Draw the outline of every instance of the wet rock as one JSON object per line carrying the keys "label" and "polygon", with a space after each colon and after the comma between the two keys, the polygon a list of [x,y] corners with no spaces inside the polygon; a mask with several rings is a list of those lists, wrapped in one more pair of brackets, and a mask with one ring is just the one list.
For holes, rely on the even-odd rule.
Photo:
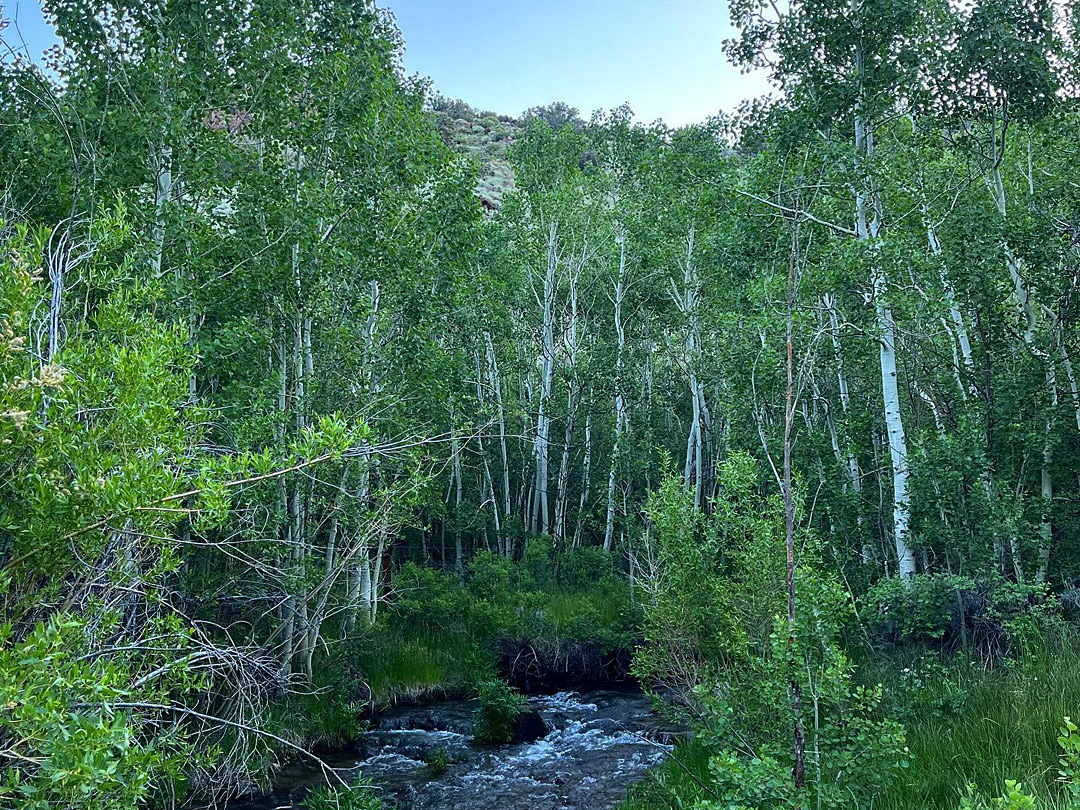
{"label": "wet rock", "polygon": [[372,729],[379,731],[416,730],[432,732],[452,732],[460,734],[472,734],[474,702],[470,701],[447,702],[443,707],[406,707],[388,711],[376,717],[372,723]]}
{"label": "wet rock", "polygon": [[546,736],[550,730],[539,711],[535,708],[527,707],[519,713],[515,721],[512,733],[512,742],[516,744],[534,742]]}

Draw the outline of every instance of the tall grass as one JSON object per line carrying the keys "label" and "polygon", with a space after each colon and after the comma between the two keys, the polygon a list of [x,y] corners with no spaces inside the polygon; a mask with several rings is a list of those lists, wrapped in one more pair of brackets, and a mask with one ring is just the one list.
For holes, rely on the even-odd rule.
{"label": "tall grass", "polygon": [[385,707],[406,700],[466,695],[478,683],[494,677],[494,657],[468,633],[440,633],[422,629],[380,626],[365,631],[357,640],[352,650],[316,667],[310,684],[271,708],[271,727],[282,737],[320,749],[336,750],[348,744],[362,730],[363,716],[373,707]]}
{"label": "tall grass", "polygon": [[709,770],[710,748],[694,738],[678,742],[670,758],[649,774],[646,779],[631,786],[626,799],[618,810],[680,810],[684,808],[692,808],[699,799],[709,799],[710,795],[707,789],[712,787],[712,780]]}
{"label": "tall grass", "polygon": [[404,699],[412,699],[425,695],[444,695],[464,693],[476,683],[494,677],[494,659],[470,632],[444,633],[425,631],[411,631],[397,626],[391,630],[383,628],[372,633],[365,643],[358,646],[357,662],[370,689],[372,701],[377,705],[388,705]]}
{"label": "tall grass", "polygon": [[[1035,795],[1042,810],[1064,810],[1066,803],[1056,780],[1060,753],[1057,737],[1064,717],[1080,715],[1080,651],[1072,644],[1057,645],[1047,644],[1029,652],[1021,661],[990,669],[973,662],[955,661],[921,686],[912,712],[905,718],[912,765],[874,807],[880,810],[908,810],[912,808],[955,810],[968,784],[974,784],[985,795],[1000,795],[1006,778],[1023,782],[1025,792]],[[890,661],[864,670],[866,679],[883,682],[887,694],[901,694],[919,662]]]}

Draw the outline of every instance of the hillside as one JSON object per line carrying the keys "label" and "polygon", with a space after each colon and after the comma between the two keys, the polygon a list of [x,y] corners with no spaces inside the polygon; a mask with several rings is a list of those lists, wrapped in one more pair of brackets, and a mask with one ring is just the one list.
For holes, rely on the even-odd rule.
{"label": "hillside", "polygon": [[432,100],[432,108],[440,135],[445,143],[459,153],[475,159],[480,167],[480,178],[476,190],[486,211],[493,212],[500,208],[505,193],[515,187],[513,174],[508,155],[509,148],[524,131],[524,121],[513,116],[475,109],[465,102],[437,96]]}

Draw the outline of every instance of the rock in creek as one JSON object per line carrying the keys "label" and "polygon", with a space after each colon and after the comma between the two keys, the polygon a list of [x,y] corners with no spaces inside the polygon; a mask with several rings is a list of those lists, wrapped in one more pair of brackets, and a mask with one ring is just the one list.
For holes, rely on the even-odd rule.
{"label": "rock in creek", "polygon": [[550,730],[539,711],[535,708],[530,706],[522,710],[516,719],[512,733],[512,743],[532,743],[546,736]]}

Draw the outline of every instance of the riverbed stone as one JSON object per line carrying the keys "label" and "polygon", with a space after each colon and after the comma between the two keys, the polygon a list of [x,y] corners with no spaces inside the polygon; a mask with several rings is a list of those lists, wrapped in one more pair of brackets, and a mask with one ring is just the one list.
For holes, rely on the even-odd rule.
{"label": "riverbed stone", "polygon": [[520,712],[515,720],[512,739],[512,743],[531,743],[543,738],[549,733],[550,729],[538,710],[528,707]]}

